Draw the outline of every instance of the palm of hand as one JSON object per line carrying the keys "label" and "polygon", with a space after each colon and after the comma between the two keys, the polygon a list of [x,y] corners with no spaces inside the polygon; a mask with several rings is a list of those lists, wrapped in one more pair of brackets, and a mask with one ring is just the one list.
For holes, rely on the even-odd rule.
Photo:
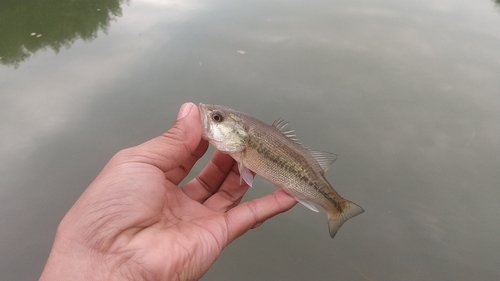
{"label": "palm of hand", "polygon": [[[208,166],[194,179],[181,188],[177,186],[186,175],[198,158],[202,156],[208,145],[203,141],[198,148],[185,162],[165,173],[157,167],[148,163],[128,161],[120,164],[120,154],[108,164],[110,172],[96,179],[89,190],[98,192],[90,195],[99,202],[93,202],[89,200],[90,204],[102,204],[106,206],[97,216],[88,216],[91,220],[82,230],[89,233],[93,245],[98,245],[96,251],[108,255],[119,256],[125,263],[115,265],[122,275],[143,276],[156,280],[165,280],[169,279],[188,280],[199,278],[217,258],[221,250],[241,233],[229,233],[230,218],[225,212],[240,201],[249,186],[239,184],[239,176],[233,169],[234,161],[228,156],[217,152]],[[122,179],[114,184],[109,183],[117,179]],[[122,159],[131,159],[130,155]],[[84,208],[90,210],[89,205]],[[95,231],[92,226],[97,226]]]}

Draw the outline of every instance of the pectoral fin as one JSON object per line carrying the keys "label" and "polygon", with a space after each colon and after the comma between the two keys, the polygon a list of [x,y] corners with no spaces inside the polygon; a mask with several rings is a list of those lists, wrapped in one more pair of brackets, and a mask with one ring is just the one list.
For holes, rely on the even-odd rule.
{"label": "pectoral fin", "polygon": [[248,168],[244,167],[243,163],[239,162],[238,163],[239,170],[240,176],[240,186],[242,182],[242,178],[249,186],[252,186],[254,176],[250,170]]}

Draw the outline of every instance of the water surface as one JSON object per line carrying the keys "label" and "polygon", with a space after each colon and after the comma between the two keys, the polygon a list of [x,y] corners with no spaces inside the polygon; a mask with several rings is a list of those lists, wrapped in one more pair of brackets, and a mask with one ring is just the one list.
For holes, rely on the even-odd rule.
{"label": "water surface", "polygon": [[[63,5],[56,1],[3,1],[0,8],[0,221],[0,280],[34,280],[41,274],[59,221],[112,155],[123,148],[138,144],[162,133],[173,124],[179,106],[186,101],[222,104],[251,114],[270,123],[279,117],[288,121],[308,148],[336,152],[340,157],[326,175],[341,195],[361,205],[367,212],[345,223],[333,241],[328,234],[325,213],[314,213],[299,205],[256,228],[231,244],[201,280],[495,280],[500,274],[497,263],[500,258],[500,123],[500,7],[495,1],[245,1],[74,1]],[[248,200],[275,191],[275,187],[259,177],[244,199]],[[193,173],[203,168],[201,162]]]}

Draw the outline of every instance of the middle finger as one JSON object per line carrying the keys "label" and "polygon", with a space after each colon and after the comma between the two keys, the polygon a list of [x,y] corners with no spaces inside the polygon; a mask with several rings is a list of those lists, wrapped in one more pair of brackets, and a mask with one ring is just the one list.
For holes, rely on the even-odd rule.
{"label": "middle finger", "polygon": [[232,157],[217,150],[213,155],[210,161],[197,177],[191,180],[182,187],[185,194],[192,199],[201,203],[203,203],[206,199],[219,190],[219,189],[229,176],[239,178],[239,174],[235,171],[233,169],[235,162]]}

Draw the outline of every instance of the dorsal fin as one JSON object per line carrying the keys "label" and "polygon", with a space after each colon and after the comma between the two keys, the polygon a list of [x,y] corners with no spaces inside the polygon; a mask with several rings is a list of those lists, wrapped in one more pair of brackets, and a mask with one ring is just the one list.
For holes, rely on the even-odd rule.
{"label": "dorsal fin", "polygon": [[309,150],[309,151],[312,157],[313,156],[324,172],[325,172],[330,168],[337,158],[337,154],[332,154],[334,153],[320,151],[314,150]]}
{"label": "dorsal fin", "polygon": [[[317,162],[320,166],[323,171],[325,172],[330,168],[337,158],[337,154],[333,154],[333,153],[314,150],[311,150],[307,149],[311,155]],[[303,146],[299,141],[296,134],[295,134],[294,130],[290,129],[286,129],[286,127],[289,123],[280,118],[272,122],[272,126],[278,129],[283,135],[299,145]]]}
{"label": "dorsal fin", "polygon": [[302,145],[299,141],[296,134],[295,134],[294,130],[285,128],[289,123],[280,118],[271,123],[273,124],[271,125],[276,128],[285,136],[294,142],[302,146]]}

